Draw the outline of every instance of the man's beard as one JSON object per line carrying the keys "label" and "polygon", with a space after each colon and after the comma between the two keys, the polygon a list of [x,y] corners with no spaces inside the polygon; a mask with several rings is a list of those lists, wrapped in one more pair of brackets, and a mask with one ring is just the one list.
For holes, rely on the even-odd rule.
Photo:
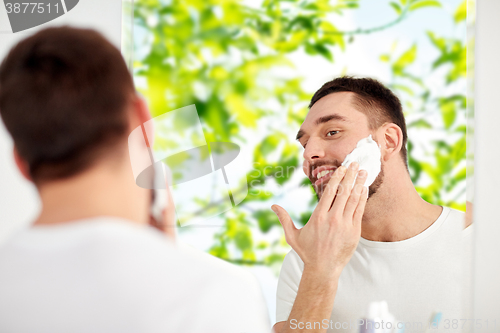
{"label": "man's beard", "polygon": [[[368,187],[369,191],[367,200],[371,198],[377,191],[382,184],[383,182],[384,176],[383,167],[381,167],[381,171],[380,172],[372,184]],[[313,188],[315,191],[318,202],[319,201],[328,183],[328,182],[324,184],[323,184],[318,187],[317,187],[313,185]]]}

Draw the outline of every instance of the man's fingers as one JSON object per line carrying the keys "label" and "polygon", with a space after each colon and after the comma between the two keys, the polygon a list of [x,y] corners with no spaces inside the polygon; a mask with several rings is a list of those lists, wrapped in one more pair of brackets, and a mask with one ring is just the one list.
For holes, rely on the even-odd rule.
{"label": "man's fingers", "polygon": [[353,162],[349,167],[343,180],[339,185],[339,192],[332,207],[331,212],[340,213],[341,217],[345,209],[346,203],[350,195],[354,180],[358,171],[359,165],[357,162]]}
{"label": "man's fingers", "polygon": [[288,244],[293,247],[293,242],[294,244],[296,234],[298,231],[289,215],[285,209],[278,205],[272,205],[271,208],[276,214],[283,228],[285,233],[285,237]]}
{"label": "man's fingers", "polygon": [[359,201],[353,216],[353,223],[354,227],[360,230],[361,228],[362,219],[368,195],[368,188],[365,186],[363,186],[363,189],[360,196]]}
{"label": "man's fingers", "polygon": [[326,212],[329,210],[336,195],[339,184],[343,178],[346,172],[346,167],[342,166],[337,168],[332,176],[329,181],[323,192],[318,204],[317,208],[322,212]]}
{"label": "man's fingers", "polygon": [[366,180],[367,174],[366,170],[361,170],[358,174],[353,188],[352,189],[344,210],[343,216],[346,218],[352,219],[355,209],[357,208],[361,193],[364,187],[364,184]]}

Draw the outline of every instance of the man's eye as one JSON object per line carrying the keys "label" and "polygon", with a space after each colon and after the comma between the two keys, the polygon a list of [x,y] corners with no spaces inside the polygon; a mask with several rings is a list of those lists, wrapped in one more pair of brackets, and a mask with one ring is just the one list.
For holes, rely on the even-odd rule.
{"label": "man's eye", "polygon": [[340,131],[329,131],[327,134],[327,136],[332,136],[336,133]]}

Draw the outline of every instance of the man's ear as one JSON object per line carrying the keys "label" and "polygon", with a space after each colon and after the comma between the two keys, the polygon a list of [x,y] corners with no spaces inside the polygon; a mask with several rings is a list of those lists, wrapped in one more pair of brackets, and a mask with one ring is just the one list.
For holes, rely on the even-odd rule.
{"label": "man's ear", "polygon": [[393,123],[388,123],[383,125],[380,129],[381,133],[380,138],[382,139],[379,143],[381,147],[382,159],[385,163],[386,162],[395,156],[398,156],[403,144],[403,135],[402,131],[400,127]]}
{"label": "man's ear", "polygon": [[143,97],[139,95],[135,95],[131,101],[130,113],[129,117],[130,122],[130,126],[132,130],[143,124],[152,118],[148,107],[146,102]]}
{"label": "man's ear", "polygon": [[31,182],[32,182],[32,180],[29,171],[29,167],[27,163],[20,156],[18,152],[16,147],[14,145],[13,154],[16,165],[18,169],[25,179],[26,179]]}
{"label": "man's ear", "polygon": [[[130,103],[129,112],[129,132],[134,131],[137,127],[141,126],[143,131],[143,135],[146,136],[146,130],[143,124],[152,119],[149,109],[145,100],[141,95],[135,95],[132,99]],[[149,147],[153,145],[153,142],[146,141],[147,146]],[[154,138],[154,133],[150,133],[149,137],[150,139]],[[148,127],[149,131],[153,129],[152,127]]]}

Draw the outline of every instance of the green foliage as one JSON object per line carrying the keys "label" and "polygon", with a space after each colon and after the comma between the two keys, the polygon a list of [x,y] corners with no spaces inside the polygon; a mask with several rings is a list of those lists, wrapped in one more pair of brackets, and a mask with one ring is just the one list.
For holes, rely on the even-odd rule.
{"label": "green foliage", "polygon": [[398,15],[401,15],[403,10],[402,9],[401,5],[395,2],[390,2],[391,7],[394,8],[394,9]]}
{"label": "green foliage", "polygon": [[[285,133],[297,130],[304,119],[311,94],[303,90],[299,76],[290,57],[294,52],[305,52],[312,62],[321,57],[333,63],[340,52],[344,52],[355,35],[372,33],[393,27],[417,10],[442,6],[438,0],[403,0],[386,2],[395,12],[397,18],[380,26],[340,31],[329,18],[330,14],[342,15],[359,7],[360,0],[264,0],[260,7],[252,7],[239,0],[171,0],[138,0],[135,4],[135,23],[137,34],[145,38],[136,41],[137,54],[143,54],[134,62],[134,76],[142,83],[138,87],[148,100],[154,116],[194,103],[204,127],[206,141],[225,141],[252,146],[252,169],[244,170],[249,186],[249,195],[240,205],[223,215],[224,225],[215,236],[209,253],[234,263],[271,265],[280,264],[288,249],[279,221],[269,207],[283,195],[267,191],[271,185],[286,189],[285,193],[304,186],[311,188],[308,179],[294,181],[294,171],[300,168],[300,151],[294,140]],[[466,204],[448,196],[464,186],[465,128],[459,120],[465,111],[465,95],[438,95],[425,85],[425,78],[412,72],[412,66],[419,57],[418,44],[401,51],[394,42],[393,49],[379,57],[382,65],[392,72],[392,80],[388,84],[401,98],[406,112],[418,116],[406,126],[427,132],[439,128],[458,139],[433,142],[428,161],[414,159],[415,146],[410,136],[408,143],[408,161],[411,177],[420,195],[429,202],[463,209]],[[428,31],[428,38],[439,54],[429,71],[445,70],[445,86],[464,80],[466,74],[465,61],[466,49],[464,41],[444,37]],[[306,225],[317,200],[310,189],[311,196],[303,199],[310,207],[291,216],[298,225]],[[454,13],[455,24],[463,24],[466,14],[466,0]],[[425,118],[428,109],[441,110],[442,121],[438,123]],[[200,208],[208,202],[207,198],[199,198]],[[431,179],[430,184],[424,185],[424,179]]]}
{"label": "green foliage", "polygon": [[419,0],[415,1],[410,1],[411,3],[409,10],[412,11],[420,8],[427,7],[441,7],[441,3],[439,1],[433,0],[423,0],[417,1]]}
{"label": "green foliage", "polygon": [[392,70],[395,76],[396,75],[403,75],[405,68],[415,61],[415,60],[417,53],[417,47],[418,46],[414,45],[413,46],[401,55],[392,65]]}
{"label": "green foliage", "polygon": [[402,15],[407,11],[411,12],[420,8],[429,7],[441,7],[441,3],[439,1],[435,0],[400,0],[399,3],[393,1],[388,4],[395,10],[398,15]]}
{"label": "green foliage", "polygon": [[446,78],[448,84],[460,78],[466,78],[466,61],[467,51],[466,46],[462,40],[448,39],[442,37],[438,37],[432,32],[428,32],[428,35],[431,41],[439,50],[442,54],[433,62],[433,68],[437,68],[444,65],[450,65],[452,69],[448,73]]}
{"label": "green foliage", "polygon": [[[392,67],[393,81],[390,85],[393,90],[399,93],[407,112],[417,116],[415,120],[406,124],[408,129],[417,128],[421,131],[432,131],[437,128],[441,128],[448,140],[439,140],[432,142],[433,151],[429,151],[428,155],[434,162],[418,160],[414,157],[414,147],[411,136],[408,143],[408,162],[411,176],[418,192],[424,199],[435,204],[447,206],[461,210],[465,210],[465,202],[456,202],[458,198],[465,192],[465,167],[464,162],[466,150],[465,127],[466,98],[465,94],[440,95],[430,90],[425,83],[425,78],[416,77],[409,72],[409,67],[414,61],[417,55],[417,48],[414,44],[410,49],[405,51],[398,57],[394,57],[395,50],[381,56],[381,61],[389,63]],[[445,69],[443,86],[449,86],[465,80],[466,74],[466,45],[464,40],[441,37],[430,31],[426,33],[429,40],[439,53],[432,65],[430,75],[437,70]],[[431,123],[426,119],[427,109],[439,108],[441,115],[442,123]],[[426,178],[430,179],[430,184],[426,186],[421,185]],[[413,104],[421,105],[418,110],[411,108]]]}
{"label": "green foliage", "polygon": [[467,0],[463,0],[459,7],[456,10],[454,16],[455,23],[458,23],[466,19],[467,15]]}
{"label": "green foliage", "polygon": [[264,233],[266,233],[274,226],[279,226],[280,224],[278,219],[276,215],[269,209],[265,209],[267,210],[262,210],[256,211],[253,216],[257,219],[260,230]]}

